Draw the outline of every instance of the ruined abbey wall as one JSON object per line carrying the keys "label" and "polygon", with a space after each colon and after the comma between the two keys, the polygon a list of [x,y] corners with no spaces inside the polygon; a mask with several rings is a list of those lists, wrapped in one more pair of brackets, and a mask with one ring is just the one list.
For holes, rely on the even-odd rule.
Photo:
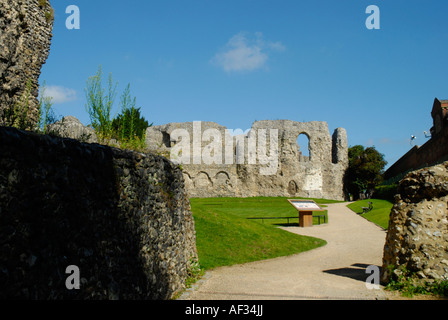
{"label": "ruined abbey wall", "polygon": [[[306,197],[337,199],[344,200],[343,183],[343,176],[348,164],[347,134],[344,128],[337,128],[331,136],[326,122],[309,122],[305,123],[286,120],[256,121],[248,134],[232,136],[227,128],[213,122],[203,122],[173,123],[147,128],[146,141],[148,147],[170,157],[182,165],[186,188],[191,197],[213,197],[226,196],[237,197],[270,196]],[[297,141],[298,135],[305,134],[309,140],[309,156],[303,156]]]}
{"label": "ruined abbey wall", "polygon": [[[0,126],[0,299],[101,299],[171,299],[175,293],[184,289],[191,263],[197,260],[194,222],[180,169],[164,157],[151,154],[142,154],[95,144],[82,143],[76,140],[53,137]],[[69,290],[66,286],[66,267],[76,265],[80,272],[80,288]]]}
{"label": "ruined abbey wall", "polygon": [[48,57],[51,43],[53,23],[53,11],[48,0],[0,0],[0,126],[2,122],[2,115],[5,109],[24,104],[23,100],[29,95],[28,118],[36,124],[38,117],[38,92],[39,88],[38,81],[42,66]]}

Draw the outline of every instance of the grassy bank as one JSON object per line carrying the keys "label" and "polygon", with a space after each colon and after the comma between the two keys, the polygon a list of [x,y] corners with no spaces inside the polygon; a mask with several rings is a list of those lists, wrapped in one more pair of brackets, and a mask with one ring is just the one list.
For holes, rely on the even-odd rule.
{"label": "grassy bank", "polygon": [[387,230],[389,221],[389,217],[393,204],[392,202],[386,200],[372,199],[368,199],[366,200],[360,200],[350,204],[348,206],[351,210],[357,213],[361,214],[363,211],[362,207],[368,207],[368,203],[369,201],[373,203],[373,209],[369,212],[361,215],[365,218],[370,221]]}
{"label": "grassy bank", "polygon": [[[325,240],[297,235],[277,228],[279,224],[286,224],[286,219],[267,220],[263,223],[258,220],[248,220],[247,217],[270,217],[297,216],[297,211],[287,202],[286,198],[271,198],[257,197],[255,198],[217,198],[191,199],[191,205],[195,222],[198,254],[201,267],[207,269],[224,266],[290,255],[320,247],[326,244]],[[330,203],[335,201],[315,199],[319,203]],[[298,219],[293,223],[297,224]]]}

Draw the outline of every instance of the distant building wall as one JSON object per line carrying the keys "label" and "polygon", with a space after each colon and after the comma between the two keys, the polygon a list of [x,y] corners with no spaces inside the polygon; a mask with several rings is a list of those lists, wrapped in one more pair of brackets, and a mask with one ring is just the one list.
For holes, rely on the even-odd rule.
{"label": "distant building wall", "polygon": [[404,155],[387,170],[384,175],[386,180],[391,179],[395,177],[402,176],[406,173],[417,169],[437,164],[442,162],[448,160],[448,123],[447,114],[448,100],[438,100],[436,97],[431,114],[433,118],[433,126],[431,129],[431,139],[421,146],[415,146]]}

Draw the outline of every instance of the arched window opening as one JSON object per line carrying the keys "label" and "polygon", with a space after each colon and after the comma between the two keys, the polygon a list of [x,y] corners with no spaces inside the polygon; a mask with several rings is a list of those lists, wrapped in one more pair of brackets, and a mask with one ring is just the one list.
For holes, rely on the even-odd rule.
{"label": "arched window opening", "polygon": [[309,143],[309,138],[305,133],[301,133],[298,137],[297,139],[297,143],[299,147],[299,161],[304,162],[308,161],[310,160]]}

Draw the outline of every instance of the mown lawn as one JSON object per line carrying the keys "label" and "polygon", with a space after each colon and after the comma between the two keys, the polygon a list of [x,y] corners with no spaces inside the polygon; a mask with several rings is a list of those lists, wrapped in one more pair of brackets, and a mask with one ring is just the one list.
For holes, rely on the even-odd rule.
{"label": "mown lawn", "polygon": [[[298,216],[297,211],[288,203],[287,198],[278,197],[274,198],[256,197],[252,198],[194,198],[190,199],[192,211],[195,221],[197,246],[200,266],[205,269],[210,269],[221,266],[225,266],[290,255],[320,247],[326,244],[325,240],[297,235],[277,228],[279,224],[286,224],[286,219],[272,220],[265,220],[263,224],[260,220],[249,220],[248,217],[277,217]],[[329,200],[314,199],[318,204],[336,202]],[[298,220],[289,222],[297,224]]]}
{"label": "mown lawn", "polygon": [[393,204],[392,202],[386,200],[374,199],[369,199],[365,200],[360,200],[350,204],[348,206],[351,210],[357,213],[363,213],[362,207],[368,207],[368,203],[369,201],[373,203],[373,210],[369,212],[361,215],[365,218],[370,221],[387,230],[388,226],[390,213],[392,208]]}

